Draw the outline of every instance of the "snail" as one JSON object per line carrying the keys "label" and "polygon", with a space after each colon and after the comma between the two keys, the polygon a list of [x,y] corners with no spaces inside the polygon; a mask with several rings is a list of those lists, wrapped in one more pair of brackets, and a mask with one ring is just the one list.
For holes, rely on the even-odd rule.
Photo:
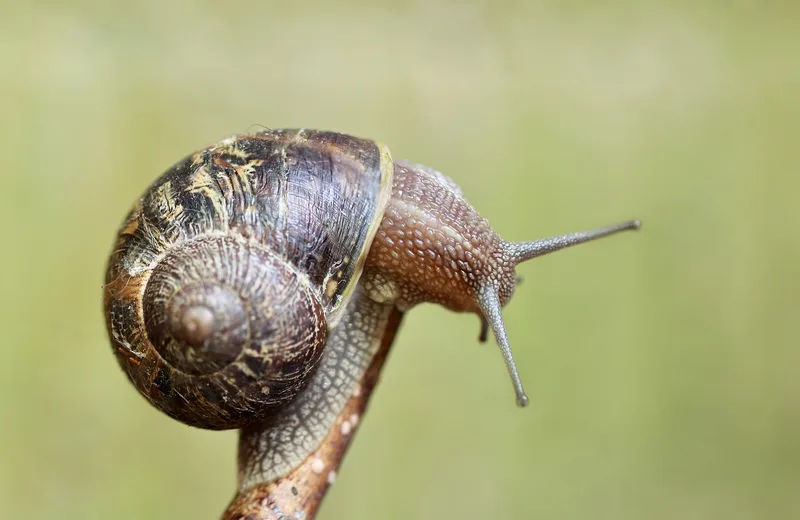
{"label": "snail", "polygon": [[595,230],[528,242],[507,242],[467,202],[460,188],[449,178],[430,167],[393,159],[387,146],[375,141],[324,130],[265,130],[228,138],[184,158],[161,175],[136,202],[121,226],[108,261],[104,290],[104,310],[110,343],[123,372],[146,399],[164,413],[193,427],[227,429],[263,425],[242,438],[241,488],[280,478],[293,470],[319,446],[374,355],[384,335],[391,311],[403,313],[423,302],[434,302],[456,312],[477,314],[481,322],[479,340],[486,341],[491,330],[499,346],[519,407],[529,403],[512,354],[501,311],[512,297],[517,281],[515,266],[538,256],[622,231],[638,229],[639,221],[633,220]]}

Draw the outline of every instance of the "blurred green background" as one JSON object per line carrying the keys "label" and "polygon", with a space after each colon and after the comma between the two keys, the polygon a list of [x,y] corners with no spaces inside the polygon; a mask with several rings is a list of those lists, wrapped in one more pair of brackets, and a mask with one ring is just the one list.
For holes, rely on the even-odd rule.
{"label": "blurred green background", "polygon": [[437,2],[201,2],[148,0],[135,2],[4,2],[0,8],[0,148],[3,158],[0,329],[0,518],[124,519],[217,518],[234,492],[236,433],[193,430],[156,413],[127,383],[109,350],[100,308],[104,264],[116,229],[133,200],[153,178],[182,156],[222,137],[264,126],[325,128],[382,139],[396,155],[437,167],[460,183],[471,202],[509,240],[541,237],[639,217],[644,230],[548,256],[521,267],[525,282],[506,311],[507,326],[533,406],[519,411],[498,350],[477,343],[478,319],[425,305],[408,315],[366,419],[319,516],[325,519],[535,518],[540,519],[800,519],[800,354],[797,321],[800,311],[800,144],[800,4],[789,2]]}

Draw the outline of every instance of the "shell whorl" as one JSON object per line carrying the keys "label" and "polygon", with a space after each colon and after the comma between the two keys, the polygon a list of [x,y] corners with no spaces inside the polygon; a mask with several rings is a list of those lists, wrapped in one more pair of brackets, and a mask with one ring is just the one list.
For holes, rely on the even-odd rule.
{"label": "shell whorl", "polygon": [[[257,331],[265,317],[260,310],[258,298],[264,291],[260,288],[242,295],[242,287],[230,274],[230,270],[215,258],[217,252],[226,257],[228,253],[239,261],[250,261],[248,251],[237,251],[237,245],[218,240],[195,240],[173,250],[157,265],[148,281],[143,297],[143,315],[148,336],[154,347],[169,364],[178,370],[193,375],[209,374],[225,368],[238,358],[250,339],[251,321]],[[254,305],[244,302],[252,299]]]}
{"label": "shell whorl", "polygon": [[147,340],[162,360],[151,381],[132,376],[136,385],[149,391],[150,400],[165,412],[195,426],[217,429],[240,427],[264,416],[296,395],[317,366],[328,333],[323,308],[305,276],[269,250],[240,237],[211,235],[194,239],[171,249],[152,271],[142,295],[142,318]]}

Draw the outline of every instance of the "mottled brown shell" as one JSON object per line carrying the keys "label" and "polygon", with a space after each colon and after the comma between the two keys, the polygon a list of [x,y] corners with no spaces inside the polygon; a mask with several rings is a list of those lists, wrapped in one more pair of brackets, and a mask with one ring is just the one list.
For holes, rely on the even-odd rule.
{"label": "mottled brown shell", "polygon": [[278,130],[233,137],[191,155],[164,173],[139,200],[122,226],[108,264],[104,298],[108,332],[118,360],[131,381],[148,400],[169,415],[191,425],[213,429],[238,428],[261,418],[298,393],[315,369],[331,328],[337,323],[362,270],[363,263],[391,194],[392,162],[387,148],[377,143],[340,134],[306,130]]}

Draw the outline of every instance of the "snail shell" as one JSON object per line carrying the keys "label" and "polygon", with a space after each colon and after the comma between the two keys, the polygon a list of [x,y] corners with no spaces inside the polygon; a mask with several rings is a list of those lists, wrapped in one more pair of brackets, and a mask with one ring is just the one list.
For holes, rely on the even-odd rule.
{"label": "snail shell", "polygon": [[329,132],[302,130],[279,130],[231,138],[185,158],[167,171],[141,197],[122,226],[108,264],[104,300],[108,331],[118,361],[130,380],[151,403],[169,415],[189,425],[212,429],[240,428],[264,418],[293,399],[309,381],[320,362],[326,341],[349,303],[363,267],[366,252],[376,232],[391,192],[393,164],[388,149],[377,142]]}

